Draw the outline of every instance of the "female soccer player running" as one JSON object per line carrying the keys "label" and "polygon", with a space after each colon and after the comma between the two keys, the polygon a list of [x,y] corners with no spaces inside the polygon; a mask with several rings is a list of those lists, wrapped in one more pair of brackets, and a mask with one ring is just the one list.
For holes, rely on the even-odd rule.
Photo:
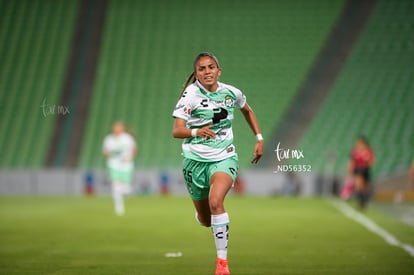
{"label": "female soccer player running", "polygon": [[348,170],[349,174],[353,175],[354,182],[356,194],[356,198],[361,209],[365,208],[368,202],[370,190],[369,186],[371,179],[371,167],[373,166],[375,158],[374,152],[370,146],[367,139],[363,136],[358,137],[352,150],[348,164]]}
{"label": "female soccer player running", "polygon": [[107,165],[112,183],[112,192],[116,215],[123,216],[125,211],[123,196],[131,192],[131,185],[130,185],[133,173],[134,165],[133,160],[137,153],[136,143],[133,137],[125,131],[124,123],[120,122],[115,122],[112,128],[112,134],[105,137],[103,145],[103,152],[107,160]]}
{"label": "female soccer player running", "polygon": [[173,113],[174,120],[173,137],[184,139],[182,144],[183,156],[183,172],[188,191],[193,201],[196,211],[196,218],[200,225],[212,228],[217,254],[215,275],[225,275],[230,274],[228,269],[227,252],[229,225],[229,216],[224,207],[224,199],[233,184],[238,172],[238,160],[233,141],[232,123],[235,109],[240,109],[250,127],[256,136],[257,142],[254,148],[254,157],[251,163],[257,163],[263,155],[263,140],[255,114],[246,102],[246,98],[240,90],[232,86],[217,81],[222,71],[216,57],[210,53],[201,53],[196,58],[193,65],[194,69],[187,82]]}

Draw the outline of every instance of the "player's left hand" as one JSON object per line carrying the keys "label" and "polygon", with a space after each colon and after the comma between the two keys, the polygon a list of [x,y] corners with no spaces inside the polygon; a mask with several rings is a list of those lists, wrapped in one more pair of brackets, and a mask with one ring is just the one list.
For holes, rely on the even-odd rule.
{"label": "player's left hand", "polygon": [[257,141],[257,142],[254,149],[254,157],[251,162],[251,163],[256,164],[261,158],[263,154],[263,147],[264,143],[263,140],[259,140],[261,141]]}

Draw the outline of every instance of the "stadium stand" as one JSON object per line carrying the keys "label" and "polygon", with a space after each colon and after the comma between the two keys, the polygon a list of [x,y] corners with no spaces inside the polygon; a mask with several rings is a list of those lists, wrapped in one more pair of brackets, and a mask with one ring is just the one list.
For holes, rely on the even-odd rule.
{"label": "stadium stand", "polygon": [[[330,94],[324,101],[322,107],[298,145],[305,153],[307,163],[312,163],[312,171],[323,173],[332,168],[332,172],[339,175],[344,175],[350,150],[357,136],[362,134],[367,137],[376,153],[376,164],[374,168],[374,175],[381,177],[408,168],[414,149],[414,114],[412,106],[414,102],[414,72],[413,68],[414,60],[414,2],[408,0],[400,1],[384,1],[379,1],[368,23],[345,65]],[[335,163],[328,164],[328,157]]]}
{"label": "stadium stand", "polygon": [[[194,58],[200,51],[211,51],[217,55],[223,69],[221,81],[235,85],[245,92],[249,102],[257,113],[267,144],[277,142],[271,138],[275,128],[281,124],[284,114],[291,106],[297,92],[309,72],[344,6],[353,0],[244,1],[240,0],[197,2],[187,0],[167,1],[134,0],[108,1],[109,6],[105,15],[104,30],[88,116],[78,115],[87,122],[79,156],[71,150],[72,140],[65,133],[73,133],[81,138],[83,134],[74,126],[64,127],[63,138],[57,137],[60,152],[48,152],[59,158],[53,163],[63,164],[66,152],[70,151],[78,169],[102,168],[104,163],[101,153],[102,140],[115,120],[124,120],[137,139],[140,151],[136,166],[144,168],[180,167],[180,140],[171,137],[172,119],[171,114]],[[395,1],[377,0],[374,10],[334,84],[318,110],[305,134],[295,148],[304,151],[306,165],[311,163],[313,172],[343,175],[350,150],[355,139],[360,134],[367,136],[376,152],[375,176],[383,177],[406,170],[413,156],[414,148],[414,115],[412,105],[414,101],[414,3],[408,0]],[[75,29],[79,5],[74,1],[28,0],[12,1],[0,0],[0,169],[43,168],[54,130],[61,107],[76,113],[81,102],[71,102],[69,106],[59,106],[69,61],[71,43]],[[235,121],[236,142],[242,167],[248,167],[254,138],[242,117],[238,114]],[[78,93],[75,101],[82,101]]]}
{"label": "stadium stand", "polygon": [[99,57],[102,32],[107,2],[106,0],[81,0],[78,6],[76,23],[74,28],[67,67],[65,74],[65,78],[60,97],[60,102],[61,106],[68,106],[71,112],[70,115],[58,115],[54,124],[54,132],[51,138],[48,152],[45,162],[46,167],[74,167],[77,161],[84,131],[85,121],[88,113],[92,91],[92,87],[94,83],[97,62]]}
{"label": "stadium stand", "polygon": [[64,75],[76,12],[77,1],[30,0],[10,1],[0,1],[0,134],[0,168],[35,168],[42,167],[48,149],[49,141],[53,128],[53,123],[58,111],[59,98]]}
{"label": "stadium stand", "polygon": [[[103,42],[91,107],[78,166],[85,168],[103,167],[103,160],[101,154],[102,139],[110,130],[111,124],[116,120],[122,120],[129,125],[137,138],[140,152],[137,162],[138,167],[180,167],[180,140],[174,140],[171,135],[172,121],[171,114],[187,75],[191,72],[193,58],[201,51],[211,51],[217,55],[223,69],[221,81],[235,85],[246,93],[249,103],[258,115],[265,139],[269,138],[271,132],[288,106],[342,8],[344,1],[319,0],[315,1],[217,1],[200,2],[184,0],[174,1],[125,1],[110,1],[107,15]],[[235,121],[234,129],[236,133],[235,143],[238,148],[242,167],[248,166],[255,139],[240,114]]]}
{"label": "stadium stand", "polygon": [[[294,148],[297,144],[299,140],[306,132],[312,119],[318,111],[325,97],[328,95],[353,47],[370,16],[377,0],[358,1],[360,0],[347,0],[344,4],[342,10],[319,52],[316,59],[313,64],[309,69],[305,78],[281,120],[273,132],[271,139],[286,148]],[[279,165],[281,161],[275,161],[275,155],[270,152],[275,149],[275,144],[267,144],[265,151],[266,151],[261,162],[261,166],[265,167]]]}

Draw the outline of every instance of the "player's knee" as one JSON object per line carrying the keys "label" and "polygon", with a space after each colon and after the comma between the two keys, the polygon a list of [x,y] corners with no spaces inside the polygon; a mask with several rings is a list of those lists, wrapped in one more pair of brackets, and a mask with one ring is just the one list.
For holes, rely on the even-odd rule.
{"label": "player's knee", "polygon": [[224,211],[223,203],[222,200],[219,199],[214,197],[210,197],[209,202],[210,209],[211,213],[220,213]]}

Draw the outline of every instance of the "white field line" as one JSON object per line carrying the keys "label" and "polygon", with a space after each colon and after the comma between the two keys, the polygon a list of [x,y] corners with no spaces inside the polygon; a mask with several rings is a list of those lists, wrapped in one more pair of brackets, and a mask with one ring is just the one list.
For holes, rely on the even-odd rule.
{"label": "white field line", "polygon": [[358,212],[344,202],[336,200],[330,200],[331,204],[333,205],[346,216],[354,221],[359,223],[365,227],[370,231],[376,234],[384,239],[390,245],[399,247],[406,251],[410,256],[414,257],[414,247],[408,244],[402,243],[398,239],[364,215]]}

